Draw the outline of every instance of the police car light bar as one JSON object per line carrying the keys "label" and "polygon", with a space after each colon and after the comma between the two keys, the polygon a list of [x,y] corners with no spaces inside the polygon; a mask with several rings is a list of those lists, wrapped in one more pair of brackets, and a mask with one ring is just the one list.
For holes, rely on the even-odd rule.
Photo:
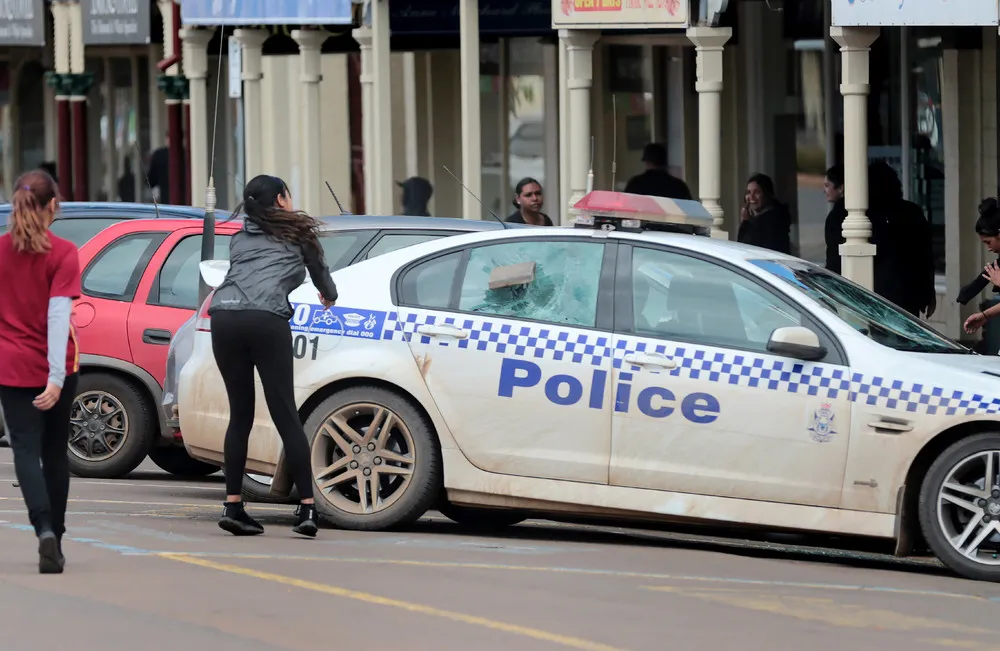
{"label": "police car light bar", "polygon": [[710,229],[713,222],[712,216],[699,201],[683,200],[610,191],[596,190],[585,195],[571,208],[570,213],[576,216],[576,226],[594,227],[598,218],[612,219],[620,222],[622,229],[637,229],[642,228],[643,223],[685,226],[706,229]]}

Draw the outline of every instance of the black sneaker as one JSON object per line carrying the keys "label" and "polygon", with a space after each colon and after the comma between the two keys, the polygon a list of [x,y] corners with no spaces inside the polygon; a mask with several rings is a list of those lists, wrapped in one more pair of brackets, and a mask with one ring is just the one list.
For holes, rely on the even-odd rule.
{"label": "black sneaker", "polygon": [[264,533],[264,528],[245,511],[244,503],[240,502],[226,502],[224,505],[223,515],[219,522],[219,527],[232,534],[238,536],[242,536],[259,535]]}
{"label": "black sneaker", "polygon": [[39,537],[39,545],[38,549],[39,557],[39,572],[42,574],[58,574],[63,572],[65,561],[61,551],[58,539],[54,533],[50,531],[44,531]]}
{"label": "black sneaker", "polygon": [[292,531],[303,536],[316,537],[318,530],[318,517],[314,504],[300,504],[296,510],[297,522]]}

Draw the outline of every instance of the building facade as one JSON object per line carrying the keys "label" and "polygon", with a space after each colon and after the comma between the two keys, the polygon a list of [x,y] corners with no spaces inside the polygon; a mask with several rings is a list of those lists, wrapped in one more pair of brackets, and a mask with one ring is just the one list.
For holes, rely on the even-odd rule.
{"label": "building facade", "polygon": [[[930,321],[952,337],[959,337],[966,310],[953,302],[959,286],[981,269],[986,257],[973,229],[979,199],[997,193],[997,33],[995,0],[967,0],[961,11],[945,11],[946,0],[906,3],[841,0],[747,0],[639,3],[574,0],[339,0],[325,4],[324,15],[302,15],[293,1],[283,15],[226,14],[231,4],[197,0],[104,3],[32,1],[15,28],[0,26],[0,192],[6,191],[18,171],[54,160],[59,170],[86,167],[85,179],[71,178],[72,196],[120,198],[129,182],[136,198],[150,199],[143,163],[167,142],[172,123],[181,137],[169,139],[183,183],[169,200],[200,205],[211,172],[223,208],[235,206],[246,179],[264,171],[286,177],[299,205],[316,213],[335,214],[338,205],[326,188],[327,181],[347,208],[370,213],[401,212],[399,181],[421,175],[433,184],[432,215],[479,219],[509,214],[516,181],[529,176],[543,183],[547,213],[564,221],[569,204],[586,190],[591,171],[595,188],[620,188],[642,168],[641,150],[648,141],[666,144],[670,167],[715,216],[715,236],[735,238],[747,178],[756,171],[768,174],[795,217],[793,245],[801,258],[824,261],[823,225],[828,208],[820,190],[825,167],[844,162],[850,220],[844,274],[870,285],[873,248],[867,242],[867,161],[884,158],[899,172],[907,198],[921,205],[934,228],[939,306]],[[90,17],[95,7],[140,7],[130,16]],[[85,138],[74,130],[84,104]]]}

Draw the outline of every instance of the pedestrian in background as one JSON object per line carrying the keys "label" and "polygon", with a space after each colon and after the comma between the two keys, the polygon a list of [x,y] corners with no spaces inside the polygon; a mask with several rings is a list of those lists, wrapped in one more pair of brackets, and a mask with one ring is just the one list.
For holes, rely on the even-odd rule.
{"label": "pedestrian in background", "polygon": [[255,368],[258,372],[270,415],[283,443],[284,455],[301,500],[293,532],[314,538],[318,531],[309,448],[297,408],[294,391],[292,336],[289,321],[293,313],[287,296],[304,282],[307,268],[325,309],[333,305],[338,295],[318,239],[319,222],[303,212],[294,210],[289,189],[281,178],[259,174],[244,187],[243,202],[232,214],[244,213],[244,227],[230,240],[230,266],[225,279],[215,292],[209,308],[213,352],[227,392],[230,409],[230,419],[224,441],[224,463],[227,494],[219,527],[235,535],[258,535],[265,529],[246,512],[241,492],[255,410]]}
{"label": "pedestrian in background", "polygon": [[788,207],[776,198],[773,182],[769,176],[762,174],[754,174],[747,182],[745,193],[745,201],[741,211],[741,221],[738,233],[739,242],[788,254],[791,250],[790,239],[791,216]]}
{"label": "pedestrian in background", "polygon": [[527,177],[520,180],[515,187],[515,196],[512,202],[516,210],[507,217],[504,221],[508,223],[516,223],[540,226],[553,226],[553,222],[548,215],[542,212],[544,205],[544,195],[542,185],[533,178]]}
{"label": "pedestrian in background", "polygon": [[691,200],[692,196],[690,190],[684,181],[670,174],[667,169],[667,151],[665,146],[659,143],[649,143],[644,148],[641,161],[645,164],[645,171],[629,179],[624,192],[644,195],[685,200]]}
{"label": "pedestrian in background", "polygon": [[78,379],[79,353],[71,322],[72,301],[80,296],[80,272],[77,248],[48,230],[58,211],[59,201],[56,181],[42,169],[23,174],[15,183],[8,232],[0,238],[0,345],[0,401],[14,459],[15,471],[31,523],[38,538],[39,568],[40,573],[62,573],[65,561],[61,544],[65,529],[65,517],[70,479],[67,452],[70,416]]}
{"label": "pedestrian in background", "polygon": [[[986,267],[995,267],[1000,260],[1000,203],[997,198],[990,197],[983,200],[979,206],[979,215],[975,227],[976,232],[982,242],[991,253],[998,255],[998,259]],[[960,289],[957,299],[958,303],[964,305],[977,296],[992,283],[988,272],[978,276]],[[1000,293],[1000,284],[994,283],[992,293]]]}
{"label": "pedestrian in background", "polygon": [[839,246],[844,243],[843,230],[843,224],[847,216],[844,198],[844,170],[842,165],[835,165],[826,171],[824,181],[824,192],[826,200],[833,205],[826,218],[825,222],[826,268],[835,273],[840,274],[842,270]]}
{"label": "pedestrian in background", "polygon": [[872,228],[872,241],[876,246],[874,265],[874,291],[917,317],[923,313],[929,318],[936,310],[935,274],[932,236],[930,226],[920,206],[903,198],[902,185],[897,173],[887,162],[879,160],[869,164],[869,206],[867,212]]}
{"label": "pedestrian in background", "polygon": [[425,177],[414,176],[396,184],[402,189],[402,196],[401,200],[403,215],[412,216],[430,216],[428,205],[429,201],[433,194],[433,186]]}

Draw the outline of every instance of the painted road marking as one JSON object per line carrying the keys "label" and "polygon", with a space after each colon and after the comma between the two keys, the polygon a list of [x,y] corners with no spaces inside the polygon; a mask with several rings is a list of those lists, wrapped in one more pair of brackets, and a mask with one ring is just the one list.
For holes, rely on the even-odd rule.
{"label": "painted road marking", "polygon": [[112,481],[82,480],[74,478],[71,485],[75,486],[80,484],[85,485],[128,486],[150,488],[157,488],[212,491],[221,493],[226,489],[222,482],[207,485],[173,484],[158,484],[142,482],[142,483],[118,481]]}
{"label": "painted road marking", "polygon": [[[111,500],[76,498],[69,499],[70,504],[80,503],[93,504],[111,504],[137,506],[157,506],[184,507],[196,509],[217,508],[221,509],[221,500],[217,505],[213,502],[191,503],[165,502],[145,501],[123,500]],[[250,509],[252,511],[259,511],[278,512],[291,514],[290,505],[281,507],[274,507],[254,504]],[[23,497],[0,497],[0,501],[23,501]]]}
{"label": "painted road marking", "polygon": [[427,605],[390,598],[330,585],[247,568],[235,565],[219,563],[203,558],[198,558],[184,554],[163,553],[159,557],[216,570],[349,599],[384,606],[487,628],[586,651],[624,651],[619,648],[574,637],[554,633],[534,628],[511,624],[483,617],[442,609]]}
{"label": "painted road marking", "polygon": [[985,635],[994,635],[995,631],[922,616],[913,616],[890,610],[874,608],[867,605],[838,603],[831,599],[798,595],[780,595],[769,592],[726,589],[695,589],[679,586],[646,586],[646,589],[692,597],[713,603],[720,604],[843,628],[874,629],[890,631],[944,630],[964,634],[975,633]]}

